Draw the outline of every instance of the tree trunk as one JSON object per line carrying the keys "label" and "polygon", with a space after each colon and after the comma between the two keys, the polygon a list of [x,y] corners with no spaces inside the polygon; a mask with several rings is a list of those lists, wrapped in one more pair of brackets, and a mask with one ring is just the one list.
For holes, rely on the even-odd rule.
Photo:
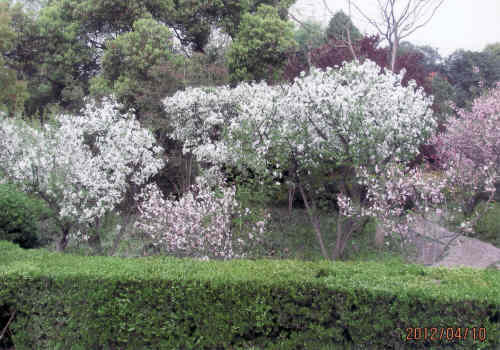
{"label": "tree trunk", "polygon": [[113,244],[110,252],[109,255],[112,256],[117,252],[118,246],[122,239],[131,220],[132,214],[124,214],[124,220],[122,223],[123,226],[121,226],[119,231],[115,237],[113,241]]}
{"label": "tree trunk", "polygon": [[295,184],[290,184],[288,190],[288,215],[291,216],[293,207],[293,202],[295,191]]}
{"label": "tree trunk", "polygon": [[62,236],[60,240],[56,243],[56,250],[59,252],[63,252],[67,246],[70,228],[69,226],[65,226],[63,227],[62,228]]}
{"label": "tree trunk", "polygon": [[375,240],[375,246],[376,248],[381,249],[384,247],[385,239],[385,231],[382,226],[379,222],[376,223]]}
{"label": "tree trunk", "polygon": [[308,75],[310,71],[312,66],[311,53],[311,45],[307,45],[306,60],[307,58],[307,73]]}
{"label": "tree trunk", "polygon": [[337,218],[336,233],[336,244],[333,253],[333,260],[338,260],[341,256],[342,252],[341,251],[341,244],[343,233],[341,221],[341,215],[339,214]]}
{"label": "tree trunk", "polygon": [[90,236],[88,242],[93,252],[98,253],[96,254],[101,255],[103,250],[102,249],[102,245],[101,241],[100,234],[97,230],[95,233]]}
{"label": "tree trunk", "polygon": [[320,246],[321,252],[324,258],[328,260],[329,258],[327,250],[323,240],[321,231],[319,223],[313,212],[313,211],[310,206],[304,191],[301,183],[299,181],[298,184],[299,190],[303,199],[309,217],[315,231],[316,236],[319,244]]}
{"label": "tree trunk", "polygon": [[100,220],[99,218],[95,218],[94,228],[93,232],[90,236],[88,242],[89,246],[91,247],[93,252],[95,252],[99,255],[102,254],[102,247],[100,233]]}
{"label": "tree trunk", "polygon": [[397,26],[395,26],[394,29],[394,41],[392,46],[391,59],[391,68],[392,72],[395,72],[395,68],[397,53],[398,48],[399,44],[399,39],[398,35]]}
{"label": "tree trunk", "polygon": [[[341,217],[340,213],[337,219],[337,234],[336,245],[333,254],[333,260],[338,260],[342,258],[344,253],[345,248],[347,243],[355,231],[364,227],[369,220],[370,219],[366,217],[360,218],[358,222],[352,223],[354,222],[350,221],[348,226],[345,231],[341,221]],[[352,218],[348,220],[353,220]]]}
{"label": "tree trunk", "polygon": [[351,38],[350,33],[351,28],[347,28],[349,29],[346,29],[348,41],[348,45],[351,53],[353,57],[353,60],[358,61],[356,54],[353,47]]}

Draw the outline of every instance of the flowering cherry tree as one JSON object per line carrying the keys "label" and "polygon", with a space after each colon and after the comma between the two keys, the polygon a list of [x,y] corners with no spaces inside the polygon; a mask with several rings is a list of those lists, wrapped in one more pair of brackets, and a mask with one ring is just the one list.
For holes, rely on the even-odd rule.
{"label": "flowering cherry tree", "polygon": [[[198,128],[191,127],[181,131],[187,145],[194,145],[191,141],[197,133],[212,125],[208,120],[218,120],[225,129],[225,137],[219,144],[226,152],[218,152],[216,147],[209,147],[205,144],[195,146],[193,152],[211,153],[214,158],[223,154],[225,161],[248,166],[263,174],[275,175],[284,171],[286,166],[302,196],[313,225],[324,257],[329,258],[317,219],[314,214],[315,203],[306,179],[313,169],[341,164],[356,168],[362,165],[372,172],[376,165],[382,168],[391,161],[402,162],[410,159],[417,154],[419,145],[431,136],[437,124],[431,110],[432,98],[428,97],[411,80],[406,88],[401,83],[404,72],[397,74],[387,71],[380,73],[380,67],[366,59],[362,65],[357,62],[346,63],[337,70],[329,69],[325,71],[312,68],[310,76],[303,75],[290,85],[268,86],[264,83],[256,84],[242,84],[230,91],[224,87],[220,93],[238,107],[230,109],[238,113],[228,114],[203,101],[207,92],[198,88],[179,93],[165,101],[167,112],[177,109],[184,112],[184,118],[202,118]],[[359,205],[359,194],[348,193],[355,203]],[[193,109],[194,105],[205,108],[202,114]],[[343,241],[349,236],[338,232],[337,237]],[[339,257],[341,251],[335,251],[332,256]],[[274,167],[270,169],[270,160]]]}
{"label": "flowering cherry tree", "polygon": [[[487,202],[491,202],[496,191],[495,182],[498,182],[498,173],[500,166],[500,84],[495,88],[475,100],[470,111],[456,109],[457,117],[450,117],[446,126],[446,131],[434,136],[431,140],[436,146],[439,163],[442,167],[440,176],[430,176],[423,173],[420,169],[404,170],[400,166],[392,165],[383,172],[377,170],[378,176],[372,176],[362,168],[357,175],[368,188],[369,207],[356,211],[346,197],[340,195],[339,202],[343,214],[347,216],[368,214],[380,218],[387,233],[398,233],[403,241],[410,236],[410,225],[414,217],[406,215],[404,204],[409,200],[413,201],[415,211],[422,215],[432,209],[438,212],[446,208],[446,201],[449,197],[460,212],[475,205],[475,198],[480,194],[486,194]],[[455,237],[472,233],[474,223],[481,216],[482,212],[476,212],[473,216],[462,222]]]}
{"label": "flowering cherry tree", "polygon": [[[412,83],[407,88],[401,85],[402,73],[397,75],[390,72],[380,74],[380,68],[373,62],[367,60],[361,65],[355,62],[346,64],[338,70],[329,69],[325,71],[313,69],[311,75],[297,78],[293,85],[269,86],[265,83],[255,84],[240,84],[234,89],[223,87],[217,89],[197,88],[179,92],[163,101],[167,113],[174,116],[175,130],[172,136],[184,142],[184,149],[199,154],[201,159],[217,159],[226,161],[243,162],[265,171],[267,158],[261,156],[272,152],[277,157],[279,152],[286,158],[292,148],[301,160],[309,165],[319,165],[326,157],[335,159],[337,163],[347,162],[370,165],[371,169],[375,164],[386,163],[393,159],[404,161],[416,154],[420,140],[429,138],[436,125],[430,106],[433,101]],[[228,128],[229,137],[215,141],[208,136],[215,127]],[[283,154],[282,149],[289,151]],[[226,148],[231,146],[231,152]]]}
{"label": "flowering cherry tree", "polygon": [[445,163],[460,162],[462,167],[466,167],[469,172],[467,180],[473,187],[477,187],[472,183],[478,180],[471,171],[480,170],[490,165],[500,171],[500,81],[493,90],[488,91],[482,96],[474,100],[471,111],[455,108],[457,116],[449,118],[446,127],[446,132],[436,136],[434,140],[439,151],[440,161]]}
{"label": "flowering cherry tree", "polygon": [[5,119],[0,120],[0,167],[8,180],[22,186],[23,190],[36,193],[57,213],[56,220],[63,234],[57,243],[58,250],[64,250],[67,244],[71,228],[79,225],[90,229],[98,227],[100,218],[113,209],[120,203],[129,185],[142,185],[161,168],[164,162],[161,156],[163,149],[155,144],[155,139],[149,130],[143,129],[131,114],[120,114],[116,103],[111,99],[105,99],[100,106],[94,101],[89,101],[81,115],[75,116],[61,115],[56,118],[56,125],[45,125],[41,131],[26,124]]}
{"label": "flowering cherry tree", "polygon": [[[489,194],[488,201],[492,200],[496,189],[494,184],[499,182],[498,173],[500,169],[500,81],[494,88],[474,100],[472,107],[470,111],[455,108],[457,116],[448,118],[445,132],[437,135],[433,138],[439,157],[438,161],[443,164],[443,168],[447,169],[448,178],[453,179],[454,194],[461,196],[462,210],[471,211],[476,203],[477,196],[481,193]],[[463,225],[471,232],[471,221]]]}
{"label": "flowering cherry tree", "polygon": [[[338,199],[341,215],[348,217],[369,216],[377,218],[381,224],[386,236],[399,235],[402,249],[407,248],[408,244],[412,243],[412,233],[410,229],[411,225],[414,221],[414,216],[410,216],[405,208],[410,201],[412,205],[412,211],[426,214],[430,209],[439,211],[446,199],[443,193],[448,183],[447,178],[427,175],[420,168],[410,169],[396,163],[389,163],[383,171],[376,166],[374,174],[361,167],[357,171],[357,176],[361,183],[367,187],[367,203],[366,207],[353,206],[349,198],[341,193]],[[344,248],[341,241],[337,243],[342,245],[336,248],[340,251]]]}
{"label": "flowering cherry tree", "polygon": [[[227,147],[227,141],[225,137],[228,128],[234,123],[238,123],[241,110],[250,105],[253,100],[270,103],[281,94],[280,90],[272,88],[265,83],[255,84],[242,83],[232,89],[227,86],[212,88],[188,88],[184,91],[180,91],[164,100],[164,108],[172,123],[173,131],[169,136],[184,143],[183,152],[194,154],[198,161],[205,161],[218,166],[224,164],[241,165],[241,155],[232,153]],[[258,109],[253,111],[258,119],[260,114]],[[235,142],[243,142],[234,136]],[[250,166],[250,158],[245,163]],[[253,153],[248,155],[252,157]]]}

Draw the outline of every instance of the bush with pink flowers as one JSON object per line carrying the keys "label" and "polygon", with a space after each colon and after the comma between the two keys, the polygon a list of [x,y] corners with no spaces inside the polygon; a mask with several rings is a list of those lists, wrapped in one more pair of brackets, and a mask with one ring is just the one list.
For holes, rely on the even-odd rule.
{"label": "bush with pink flowers", "polygon": [[216,178],[216,183],[210,183],[209,179],[202,177],[198,178],[198,184],[195,185],[177,201],[169,199],[164,199],[156,185],[149,185],[136,199],[142,201],[139,210],[141,215],[135,226],[148,234],[156,245],[168,252],[180,256],[185,256],[201,258],[229,259],[245,256],[245,250],[251,247],[254,242],[259,240],[264,232],[268,217],[258,221],[246,232],[245,238],[240,231],[239,237],[234,237],[234,228],[232,224],[234,216],[247,216],[251,213],[249,208],[242,208],[235,199],[236,187],[226,185],[223,177],[219,174]]}

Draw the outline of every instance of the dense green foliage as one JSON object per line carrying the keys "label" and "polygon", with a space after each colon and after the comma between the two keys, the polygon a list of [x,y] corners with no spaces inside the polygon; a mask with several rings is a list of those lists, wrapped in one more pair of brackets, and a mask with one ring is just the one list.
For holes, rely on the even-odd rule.
{"label": "dense green foliage", "polygon": [[[235,0],[206,2],[162,0],[147,0],[132,2],[97,0],[56,0],[46,3],[36,14],[26,12],[19,6],[11,6],[12,14],[12,29],[17,35],[12,47],[2,55],[11,59],[16,70],[28,83],[29,98],[26,102],[26,110],[29,116],[43,112],[51,104],[56,104],[70,111],[79,111],[82,107],[82,98],[90,93],[90,80],[101,72],[103,57],[113,41],[119,39],[122,53],[135,54],[140,52],[124,50],[126,45],[130,47],[132,40],[141,45],[137,40],[156,41],[165,35],[163,41],[168,41],[170,37],[168,28],[172,29],[182,45],[189,50],[204,53],[213,26],[220,28],[234,38],[239,31],[241,20],[244,14],[255,12],[258,5],[272,3],[281,19],[286,19],[288,9],[294,0],[240,1]],[[133,26],[136,21],[145,18],[151,18],[156,21],[155,28],[164,27],[146,38],[142,35],[122,35],[139,30]],[[148,79],[142,76],[137,82],[133,79],[138,77],[131,72],[126,72],[133,85],[139,85]],[[129,56],[133,62],[146,61],[146,67],[151,63],[151,59],[139,54],[138,58]],[[131,90],[137,93],[136,99],[141,98],[140,91],[152,88],[146,84]],[[105,83],[101,82],[100,86],[115,86],[115,80]],[[163,73],[164,66],[148,74]],[[113,47],[111,56],[116,56],[117,52]],[[176,71],[172,66],[169,71]],[[157,54],[154,59],[159,60]]]}
{"label": "dense green foliage", "polygon": [[497,43],[494,43],[487,45],[483,51],[483,52],[494,55],[495,56],[498,58],[500,58],[500,42],[495,42]]}
{"label": "dense green foliage", "polygon": [[[310,348],[321,344],[368,345],[375,350],[389,344],[396,346],[412,343],[420,348],[431,343],[406,341],[407,328],[418,324],[424,327],[485,327],[487,341],[474,343],[481,348],[498,345],[500,329],[498,309],[500,301],[497,291],[500,286],[499,272],[491,270],[455,269],[428,269],[417,265],[362,263],[346,263],[257,260],[216,261],[200,262],[187,259],[163,258],[126,259],[104,257],[80,257],[67,254],[50,253],[45,250],[23,251],[6,242],[0,242],[0,305],[17,311],[15,320],[10,326],[16,348],[94,348],[99,345],[108,348],[165,348],[214,349],[253,345],[268,349]],[[470,348],[474,342],[470,339],[453,340],[455,348]],[[449,342],[442,340],[431,345],[442,346]]]}
{"label": "dense green foliage", "polygon": [[455,95],[455,91],[452,86],[448,81],[444,75],[436,73],[432,76],[431,80],[432,88],[432,93],[434,97],[434,103],[433,108],[438,118],[437,119],[443,124],[448,116],[453,114],[453,111],[450,106],[450,102],[454,101],[456,99]]}
{"label": "dense green foliage", "polygon": [[496,82],[500,80],[500,57],[488,51],[478,52],[458,50],[453,53],[445,60],[443,70],[455,91],[455,97],[454,101],[458,107],[462,108],[470,106],[474,98],[479,97],[485,88],[490,88],[494,87]]}
{"label": "dense green foliage", "polygon": [[293,25],[285,21],[280,18],[277,10],[271,6],[261,5],[255,14],[247,14],[243,15],[240,29],[228,53],[228,65],[232,83],[235,84],[244,80],[251,80],[260,81],[264,79],[268,81],[275,81],[279,78],[286,59],[286,53],[294,48],[296,44],[293,38]]}
{"label": "dense green foliage", "polygon": [[7,184],[0,184],[0,240],[7,240],[18,244],[23,248],[33,248],[39,246],[38,227],[37,223],[41,218],[49,216],[50,212],[41,200],[35,199],[16,189],[13,185]]}
{"label": "dense green foliage", "polygon": [[20,115],[24,110],[24,102],[28,96],[26,88],[26,82],[18,80],[16,69],[13,69],[11,60],[7,57],[3,57],[5,53],[12,49],[16,38],[16,34],[11,26],[12,18],[11,12],[7,2],[0,2],[0,111],[6,112],[8,116]]}
{"label": "dense green foliage", "polygon": [[494,202],[489,204],[486,209],[484,203],[477,204],[476,210],[484,211],[484,214],[480,217],[475,226],[474,229],[478,239],[489,242],[500,248],[500,203]]}
{"label": "dense green foliage", "polygon": [[114,94],[117,98],[127,109],[134,108],[137,115],[144,117],[149,114],[156,115],[161,114],[162,109],[160,100],[169,94],[179,89],[181,78],[176,73],[182,65],[182,56],[174,53],[172,41],[172,35],[167,27],[150,18],[145,18],[134,21],[132,31],[123,33],[107,43],[107,47],[102,58],[102,72],[91,81],[91,94],[106,96]]}

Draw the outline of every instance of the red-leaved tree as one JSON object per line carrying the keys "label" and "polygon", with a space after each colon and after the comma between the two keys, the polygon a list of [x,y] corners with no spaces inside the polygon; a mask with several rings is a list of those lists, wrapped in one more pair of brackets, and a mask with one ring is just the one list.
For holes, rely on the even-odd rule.
{"label": "red-leaved tree", "polygon": [[[309,52],[311,65],[323,69],[330,67],[341,66],[344,61],[352,61],[354,58],[349,47],[345,43],[333,40],[330,40],[328,43]],[[404,68],[406,73],[402,82],[405,87],[409,80],[415,80],[418,86],[423,87],[426,93],[430,93],[432,87],[429,79],[427,70],[423,64],[424,57],[421,53],[415,52],[408,52],[398,56],[395,67],[395,73],[399,73]],[[361,60],[369,59],[375,62],[382,68],[390,69],[390,53],[388,48],[379,48],[380,37],[376,36],[365,36],[360,40],[353,42],[353,48],[357,58]],[[299,54],[291,54],[288,59],[284,72],[283,79],[292,82],[294,78],[299,76],[301,71],[308,71],[308,63],[302,59]]]}

